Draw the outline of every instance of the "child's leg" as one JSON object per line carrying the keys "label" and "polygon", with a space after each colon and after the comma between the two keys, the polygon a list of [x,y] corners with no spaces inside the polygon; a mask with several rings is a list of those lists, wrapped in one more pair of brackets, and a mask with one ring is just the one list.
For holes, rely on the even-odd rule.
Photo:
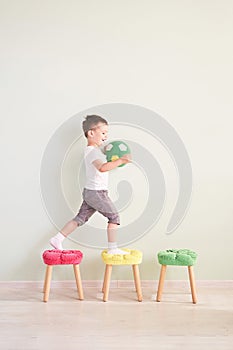
{"label": "child's leg", "polygon": [[68,222],[63,228],[61,228],[63,229],[50,239],[50,244],[56,249],[63,250],[62,244],[63,240],[79,226],[83,225],[94,213],[96,210],[88,205],[84,200],[83,202],[78,213],[75,217],[75,218]]}
{"label": "child's leg", "polygon": [[63,227],[61,231],[56,234],[55,236],[50,239],[50,244],[56,249],[63,250],[62,243],[65,238],[76,229],[78,225],[77,221],[73,220],[71,220]]}
{"label": "child's leg", "polygon": [[122,250],[117,247],[117,228],[120,223],[120,219],[117,210],[108,195],[108,193],[106,190],[94,191],[85,190],[84,194],[84,198],[87,203],[96,210],[104,216],[108,218],[107,234],[108,238],[108,254],[130,254],[123,250]]}
{"label": "child's leg", "polygon": [[107,231],[108,241],[108,253],[111,254],[120,254],[122,255],[129,254],[129,252],[127,252],[118,248],[117,245],[117,226],[119,225],[112,223],[108,223]]}
{"label": "child's leg", "polygon": [[78,225],[78,222],[74,220],[69,221],[65,226],[64,226],[60,232],[66,237],[76,229]]}
{"label": "child's leg", "polygon": [[117,226],[119,225],[112,223],[108,223],[107,230],[108,242],[109,242],[113,243],[116,242],[117,230]]}

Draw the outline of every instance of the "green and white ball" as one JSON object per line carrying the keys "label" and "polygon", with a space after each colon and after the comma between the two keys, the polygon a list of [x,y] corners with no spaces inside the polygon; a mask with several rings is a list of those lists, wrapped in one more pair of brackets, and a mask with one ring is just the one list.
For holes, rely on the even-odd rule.
{"label": "green and white ball", "polygon": [[[125,142],[121,141],[113,141],[109,143],[108,144],[105,148],[105,152],[107,159],[108,162],[114,161],[122,157],[123,155],[128,154],[130,153],[130,149],[128,145]],[[121,167],[125,165],[126,164],[123,164],[118,167]]]}

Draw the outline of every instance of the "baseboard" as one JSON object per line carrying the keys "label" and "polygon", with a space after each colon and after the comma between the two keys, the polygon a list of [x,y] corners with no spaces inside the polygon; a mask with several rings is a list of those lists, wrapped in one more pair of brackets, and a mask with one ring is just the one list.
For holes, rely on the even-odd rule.
{"label": "baseboard", "polygon": [[[233,288],[233,280],[196,280],[196,284],[197,288]],[[43,286],[43,281],[0,281],[0,288],[22,288],[22,289],[30,287],[39,288]],[[112,280],[110,286],[112,288],[130,288],[134,287],[134,280]],[[168,287],[182,289],[187,287],[188,280],[165,280],[165,283]],[[83,288],[92,288],[101,289],[103,281],[99,280],[82,280]],[[51,281],[52,287],[67,288],[75,285],[75,280],[65,280],[55,281]],[[156,288],[159,280],[142,280],[141,283],[142,288],[154,289]]]}

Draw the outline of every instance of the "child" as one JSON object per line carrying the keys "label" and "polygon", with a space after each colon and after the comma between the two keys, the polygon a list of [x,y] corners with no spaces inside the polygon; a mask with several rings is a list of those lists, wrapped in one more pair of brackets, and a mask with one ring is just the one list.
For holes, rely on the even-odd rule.
{"label": "child", "polygon": [[97,211],[108,218],[107,232],[108,244],[108,254],[127,254],[127,252],[122,250],[117,247],[116,237],[117,233],[117,227],[120,223],[118,212],[108,195],[108,171],[114,169],[120,165],[125,164],[131,161],[130,155],[126,155],[112,162],[106,162],[106,158],[100,149],[100,146],[107,140],[108,128],[108,124],[106,120],[99,116],[95,115],[88,115],[82,124],[85,137],[87,138],[87,145],[84,156],[86,172],[86,183],[83,192],[83,201],[78,213],[75,217],[64,226],[62,230],[50,239],[50,244],[56,249],[62,250],[62,243],[65,238],[78,227],[82,225]]}

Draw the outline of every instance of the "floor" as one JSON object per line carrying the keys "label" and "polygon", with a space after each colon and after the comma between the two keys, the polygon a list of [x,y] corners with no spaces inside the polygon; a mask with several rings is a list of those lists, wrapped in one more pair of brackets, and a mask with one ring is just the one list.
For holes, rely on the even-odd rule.
{"label": "floor", "polygon": [[133,286],[110,287],[109,302],[102,302],[101,287],[84,286],[85,301],[77,300],[77,292],[72,281],[70,284],[53,284],[51,288],[49,303],[42,303],[42,283],[10,284],[0,284],[0,350],[24,350],[57,349],[76,350],[121,349],[148,349],[165,350],[185,348],[189,350],[198,349],[224,350],[233,348],[233,290],[226,285],[220,287],[197,285],[198,293],[198,304],[192,304],[188,288],[184,287],[164,286],[163,300],[159,303],[155,301],[155,291],[151,284],[143,287],[143,300],[140,304],[136,299],[136,294]]}

